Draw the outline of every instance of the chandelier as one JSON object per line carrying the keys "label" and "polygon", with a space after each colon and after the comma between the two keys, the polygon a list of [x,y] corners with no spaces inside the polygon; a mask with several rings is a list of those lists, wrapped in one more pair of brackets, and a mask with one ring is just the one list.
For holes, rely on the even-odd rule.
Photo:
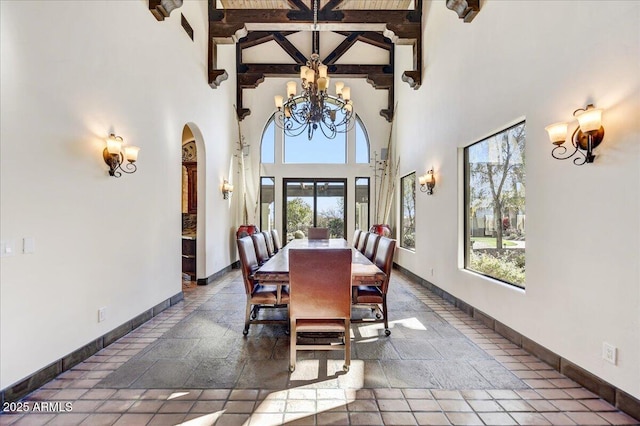
{"label": "chandelier", "polygon": [[329,86],[328,66],[322,64],[317,53],[313,53],[305,66],[301,66],[300,73],[302,93],[297,95],[297,84],[294,80],[287,83],[287,100],[279,95],[275,96],[275,104],[280,114],[276,114],[276,124],[284,130],[285,135],[295,137],[306,131],[309,140],[311,140],[315,131],[319,128],[327,139],[334,139],[338,133],[345,133],[353,127],[353,103],[350,98],[350,88],[345,86],[343,82],[335,82],[335,95],[330,95],[327,90]]}

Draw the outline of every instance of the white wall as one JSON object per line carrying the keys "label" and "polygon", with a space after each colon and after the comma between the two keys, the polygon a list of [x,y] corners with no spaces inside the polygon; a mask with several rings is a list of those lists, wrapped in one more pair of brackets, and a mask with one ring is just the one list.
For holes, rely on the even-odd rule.
{"label": "white wall", "polygon": [[[233,204],[224,203],[218,187],[229,173],[232,136],[234,83],[232,78],[215,91],[207,85],[207,2],[187,2],[162,23],[155,20],[146,1],[98,2],[37,1],[1,2],[1,134],[0,239],[12,242],[18,253],[1,259],[0,312],[0,390],[14,383],[181,291],[181,137],[184,124],[192,123],[197,138],[204,142],[204,180],[200,194],[199,217],[203,226],[197,237],[206,244],[207,256],[199,265],[198,276],[203,278],[229,265],[235,258],[226,247],[231,245]],[[111,131],[123,137],[126,143],[141,146],[137,173],[116,179],[108,176],[102,157],[104,140]],[[234,48],[222,46],[219,62],[233,76]],[[182,12],[195,30],[195,43],[189,39],[179,24]],[[23,236],[35,238],[35,254],[21,254]],[[107,320],[97,323],[97,308],[107,307]]]}
{"label": "white wall", "polygon": [[[434,165],[438,181],[433,197],[417,192],[417,245],[415,253],[400,249],[398,263],[558,354],[638,398],[640,394],[640,116],[640,3],[623,1],[589,2],[561,1],[550,2],[486,0],[473,23],[465,24],[441,2],[425,2],[424,67],[422,87],[416,92],[404,85],[398,86],[399,112],[397,133],[402,161],[401,174],[416,170],[419,175]],[[463,189],[458,150],[524,117],[527,129],[527,195],[526,288],[525,292],[460,270],[462,230],[460,193]],[[561,120],[571,121],[573,111],[590,103],[605,109],[602,122],[606,130],[604,142],[597,150],[595,163],[581,167],[551,158],[551,145],[543,127]],[[606,363],[600,355],[603,341],[618,347],[618,366]],[[410,61],[410,52],[399,50],[395,69]]]}

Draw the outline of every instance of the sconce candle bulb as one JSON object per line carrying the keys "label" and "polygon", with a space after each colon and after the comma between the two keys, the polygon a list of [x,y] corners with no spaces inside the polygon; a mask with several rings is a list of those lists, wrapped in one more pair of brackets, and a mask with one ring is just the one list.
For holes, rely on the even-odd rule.
{"label": "sconce candle bulb", "polygon": [[109,175],[118,178],[124,173],[131,174],[136,173],[137,167],[134,163],[136,162],[140,148],[133,146],[125,146],[123,155],[123,138],[111,133],[106,141],[106,147],[103,151],[103,158],[105,162],[109,167]]}
{"label": "sconce candle bulb", "polygon": [[423,175],[419,177],[420,191],[425,192],[429,195],[433,195],[433,189],[435,186],[436,180],[435,182],[435,177],[433,167]]}
{"label": "sconce candle bulb", "polygon": [[604,135],[604,129],[601,124],[602,109],[596,109],[593,104],[589,104],[583,109],[581,108],[574,111],[573,115],[578,120],[578,124],[571,137],[571,143],[575,149],[570,155],[564,156],[567,152],[567,148],[563,144],[567,136],[568,123],[557,123],[545,127],[551,141],[555,146],[552,150],[552,157],[560,160],[564,160],[573,157],[577,152],[584,158],[576,157],[573,161],[575,165],[582,165],[586,163],[592,163],[596,157],[592,151],[602,142]]}
{"label": "sconce candle bulb", "polygon": [[231,184],[225,179],[223,182],[222,189],[223,199],[228,199],[231,195],[233,191],[233,185]]}

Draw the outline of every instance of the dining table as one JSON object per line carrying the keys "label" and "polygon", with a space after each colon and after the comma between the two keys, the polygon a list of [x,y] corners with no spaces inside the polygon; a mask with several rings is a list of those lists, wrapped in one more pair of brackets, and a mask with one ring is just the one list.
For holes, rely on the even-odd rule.
{"label": "dining table", "polygon": [[281,286],[289,284],[289,249],[328,249],[351,248],[352,252],[352,287],[356,287],[360,285],[381,286],[386,277],[386,274],[358,250],[350,246],[346,240],[339,238],[333,239],[294,239],[284,246],[272,257],[255,271],[253,276],[254,280],[262,284],[277,285],[279,297]]}

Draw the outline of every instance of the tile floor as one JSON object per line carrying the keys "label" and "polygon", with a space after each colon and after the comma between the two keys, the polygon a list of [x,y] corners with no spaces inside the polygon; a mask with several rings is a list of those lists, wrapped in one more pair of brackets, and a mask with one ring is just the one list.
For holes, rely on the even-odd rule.
{"label": "tile floor", "polygon": [[299,354],[295,373],[288,374],[288,338],[282,325],[252,325],[248,338],[242,338],[244,295],[239,271],[234,271],[207,286],[183,285],[186,299],[24,398],[20,404],[30,412],[0,414],[0,425],[280,425],[639,425],[639,421],[625,414],[438,297],[394,271],[389,296],[392,335],[385,338],[381,324],[358,324],[353,327],[353,358],[350,372],[343,374],[341,352],[312,352]]}

